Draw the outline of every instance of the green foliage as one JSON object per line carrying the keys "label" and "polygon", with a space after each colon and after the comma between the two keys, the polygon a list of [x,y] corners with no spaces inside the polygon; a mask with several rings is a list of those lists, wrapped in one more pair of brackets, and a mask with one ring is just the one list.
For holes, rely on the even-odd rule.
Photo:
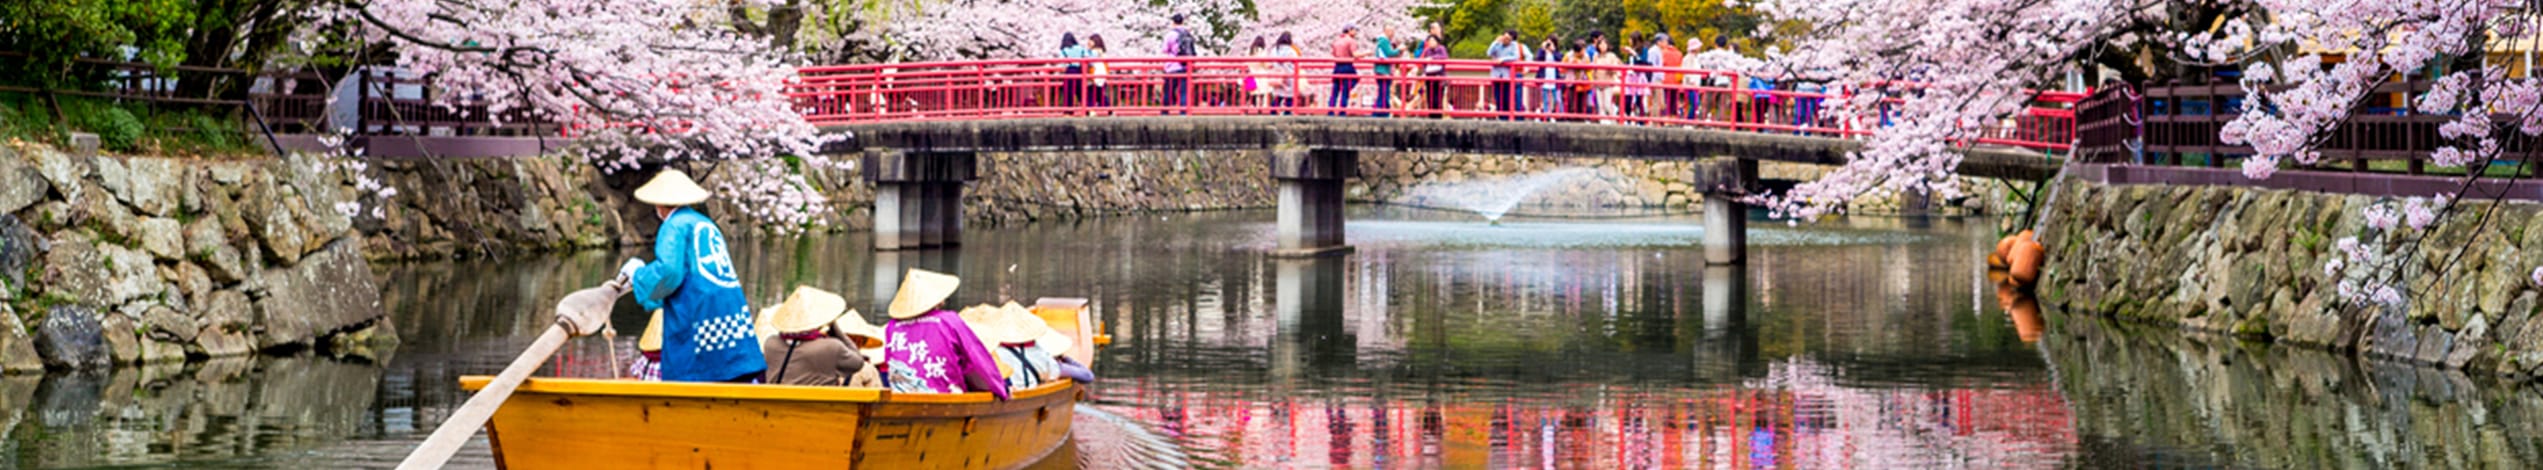
{"label": "green foliage", "polygon": [[84,100],[61,99],[62,112],[74,129],[98,134],[104,149],[126,152],[138,150],[144,131],[143,122],[131,112],[121,107],[109,104]]}
{"label": "green foliage", "polygon": [[197,7],[194,0],[0,0],[0,49],[26,52],[34,56],[14,64],[24,68],[2,79],[49,87],[71,86],[78,78],[54,71],[67,70],[74,58],[89,57],[148,62],[166,71],[184,59],[189,30],[195,25]]}
{"label": "green foliage", "polygon": [[1619,48],[1626,34],[1665,32],[1672,36],[1672,46],[1683,47],[1689,38],[1703,38],[1708,45],[1715,36],[1727,36],[1740,51],[1755,55],[1767,45],[1789,46],[1780,37],[1752,37],[1767,21],[1764,16],[1731,0],[1447,0],[1433,7],[1415,9],[1416,16],[1443,24],[1453,55],[1460,57],[1481,57],[1495,35],[1514,28],[1531,47],[1549,34],[1569,39],[1604,31]]}

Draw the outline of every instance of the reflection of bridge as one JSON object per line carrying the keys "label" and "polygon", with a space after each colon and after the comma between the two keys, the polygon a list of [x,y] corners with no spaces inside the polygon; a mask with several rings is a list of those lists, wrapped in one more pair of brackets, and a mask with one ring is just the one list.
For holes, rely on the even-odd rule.
{"label": "reflection of bridge", "polygon": [[[1706,187],[1708,261],[1735,264],[1744,256],[1742,217],[1712,217],[1746,212],[1738,200],[1755,184],[1755,160],[1837,164],[1868,130],[1818,112],[1825,101],[1847,95],[1751,88],[1749,79],[1734,73],[1651,67],[1515,63],[1525,77],[1550,68],[1569,79],[1485,79],[1495,63],[1483,61],[1380,61],[1406,72],[1436,65],[1441,73],[1427,76],[1334,75],[1331,59],[1187,58],[1188,71],[1166,74],[1160,59],[1032,60],[860,65],[806,68],[790,93],[810,121],[854,138],[830,146],[830,153],[863,153],[867,177],[876,184],[876,248],[886,250],[949,245],[960,240],[960,185],[976,172],[977,152],[1170,149],[1265,150],[1280,191],[1279,254],[1306,255],[1347,250],[1342,239],[1342,180],[1353,176],[1361,151],[1420,151],[1646,159],[1711,159],[1691,179]],[[2059,163],[2040,154],[2067,150],[2074,134],[2073,94],[2047,93],[2029,113],[1983,129],[1964,149],[1964,175],[2045,180]],[[1571,107],[1544,107],[1531,103],[1542,89],[1564,94]],[[1316,95],[1338,81],[1350,98],[1333,107]],[[1403,101],[1375,106],[1381,86]],[[1104,76],[1079,74],[1097,64],[1111,71]],[[1628,96],[1646,101],[1639,109],[1624,105]],[[1519,91],[1514,99],[1497,96],[1504,89]],[[1294,98],[1256,90],[1286,90]]]}

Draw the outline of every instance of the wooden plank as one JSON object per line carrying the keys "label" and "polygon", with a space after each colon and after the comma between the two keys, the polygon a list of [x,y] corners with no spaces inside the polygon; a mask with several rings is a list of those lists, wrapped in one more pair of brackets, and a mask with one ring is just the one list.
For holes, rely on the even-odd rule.
{"label": "wooden plank", "polygon": [[502,467],[513,470],[605,468],[620,469],[659,469],[846,468],[855,464],[857,436],[867,404],[789,401],[582,395],[523,391],[497,413],[491,428],[501,439],[495,442]]}
{"label": "wooden plank", "polygon": [[896,403],[876,406],[858,435],[858,446],[864,452],[857,464],[871,468],[931,468],[998,469],[1015,468],[1041,460],[1067,438],[1078,388],[1062,380],[1062,387],[1037,387],[1031,396],[1020,394],[1012,401],[991,404],[935,405]]}

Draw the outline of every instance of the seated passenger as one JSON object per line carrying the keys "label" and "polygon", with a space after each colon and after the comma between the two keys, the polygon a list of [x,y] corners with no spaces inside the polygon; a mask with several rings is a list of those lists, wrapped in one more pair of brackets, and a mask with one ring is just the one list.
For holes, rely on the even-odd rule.
{"label": "seated passenger", "polygon": [[842,316],[856,314],[846,309],[847,301],[837,295],[811,287],[800,287],[768,316],[766,334],[761,337],[762,354],[768,362],[766,384],[838,386],[848,384],[848,379],[866,368],[864,357],[844,339],[832,333],[832,324]]}
{"label": "seated passenger", "polygon": [[1072,346],[1066,336],[1055,331],[1042,319],[1018,304],[1011,302],[1001,307],[970,309],[963,313],[964,320],[972,325],[1000,363],[1001,372],[1010,390],[1030,388],[1061,377],[1059,367],[1050,351],[1063,351]]}
{"label": "seated passenger", "polygon": [[628,372],[629,376],[637,380],[652,381],[660,381],[660,370],[663,316],[659,310],[655,310],[651,315],[648,325],[641,335],[637,344],[638,356],[632,363]]}
{"label": "seated passenger", "polygon": [[884,343],[883,329],[866,321],[862,315],[852,309],[832,323],[832,333],[837,337],[856,347],[856,352],[860,357],[865,366],[850,375],[847,383],[848,387],[881,388],[885,387],[878,370],[883,357],[881,349]]}
{"label": "seated passenger", "polygon": [[940,309],[961,282],[954,276],[914,268],[907,273],[887,311],[892,320],[885,327],[886,338],[884,375],[891,389],[898,393],[944,393],[989,392],[1001,401],[1011,398],[998,372],[996,363],[969,325],[955,312]]}

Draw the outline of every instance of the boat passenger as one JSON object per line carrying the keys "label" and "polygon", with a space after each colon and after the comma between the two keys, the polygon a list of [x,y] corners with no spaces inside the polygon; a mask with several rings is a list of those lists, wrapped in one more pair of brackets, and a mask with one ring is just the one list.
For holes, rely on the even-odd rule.
{"label": "boat passenger", "polygon": [[799,287],[786,301],[770,312],[768,334],[761,336],[762,354],[768,360],[766,382],[772,384],[834,386],[846,385],[862,371],[871,378],[865,358],[848,339],[834,333],[834,324],[844,317],[857,317],[857,313],[846,308],[848,302],[838,295],[812,287]]}
{"label": "boat passenger", "polygon": [[631,258],[619,271],[642,308],[663,311],[661,378],[667,381],[752,383],[758,379],[766,365],[751,333],[754,322],[725,242],[715,222],[692,206],[706,201],[710,194],[679,169],[664,169],[634,193],[635,199],[654,206],[662,222],[656,234],[653,263]]}
{"label": "boat passenger", "polygon": [[1020,305],[1010,302],[1001,307],[969,309],[962,314],[966,322],[972,325],[993,352],[1009,390],[1030,388],[1062,377],[1052,351],[1065,351],[1073,345],[1069,339],[1048,326],[1047,322]]}
{"label": "boat passenger", "polygon": [[658,309],[651,313],[646,329],[641,334],[637,345],[638,355],[631,364],[628,375],[636,380],[653,381],[660,381],[660,371],[662,314]]}
{"label": "boat passenger", "polygon": [[885,364],[883,373],[891,390],[897,393],[945,393],[988,392],[1000,400],[1010,399],[1009,391],[998,372],[996,363],[972,329],[956,312],[940,309],[961,282],[956,276],[913,268],[907,273],[887,311],[892,320],[885,325]]}

